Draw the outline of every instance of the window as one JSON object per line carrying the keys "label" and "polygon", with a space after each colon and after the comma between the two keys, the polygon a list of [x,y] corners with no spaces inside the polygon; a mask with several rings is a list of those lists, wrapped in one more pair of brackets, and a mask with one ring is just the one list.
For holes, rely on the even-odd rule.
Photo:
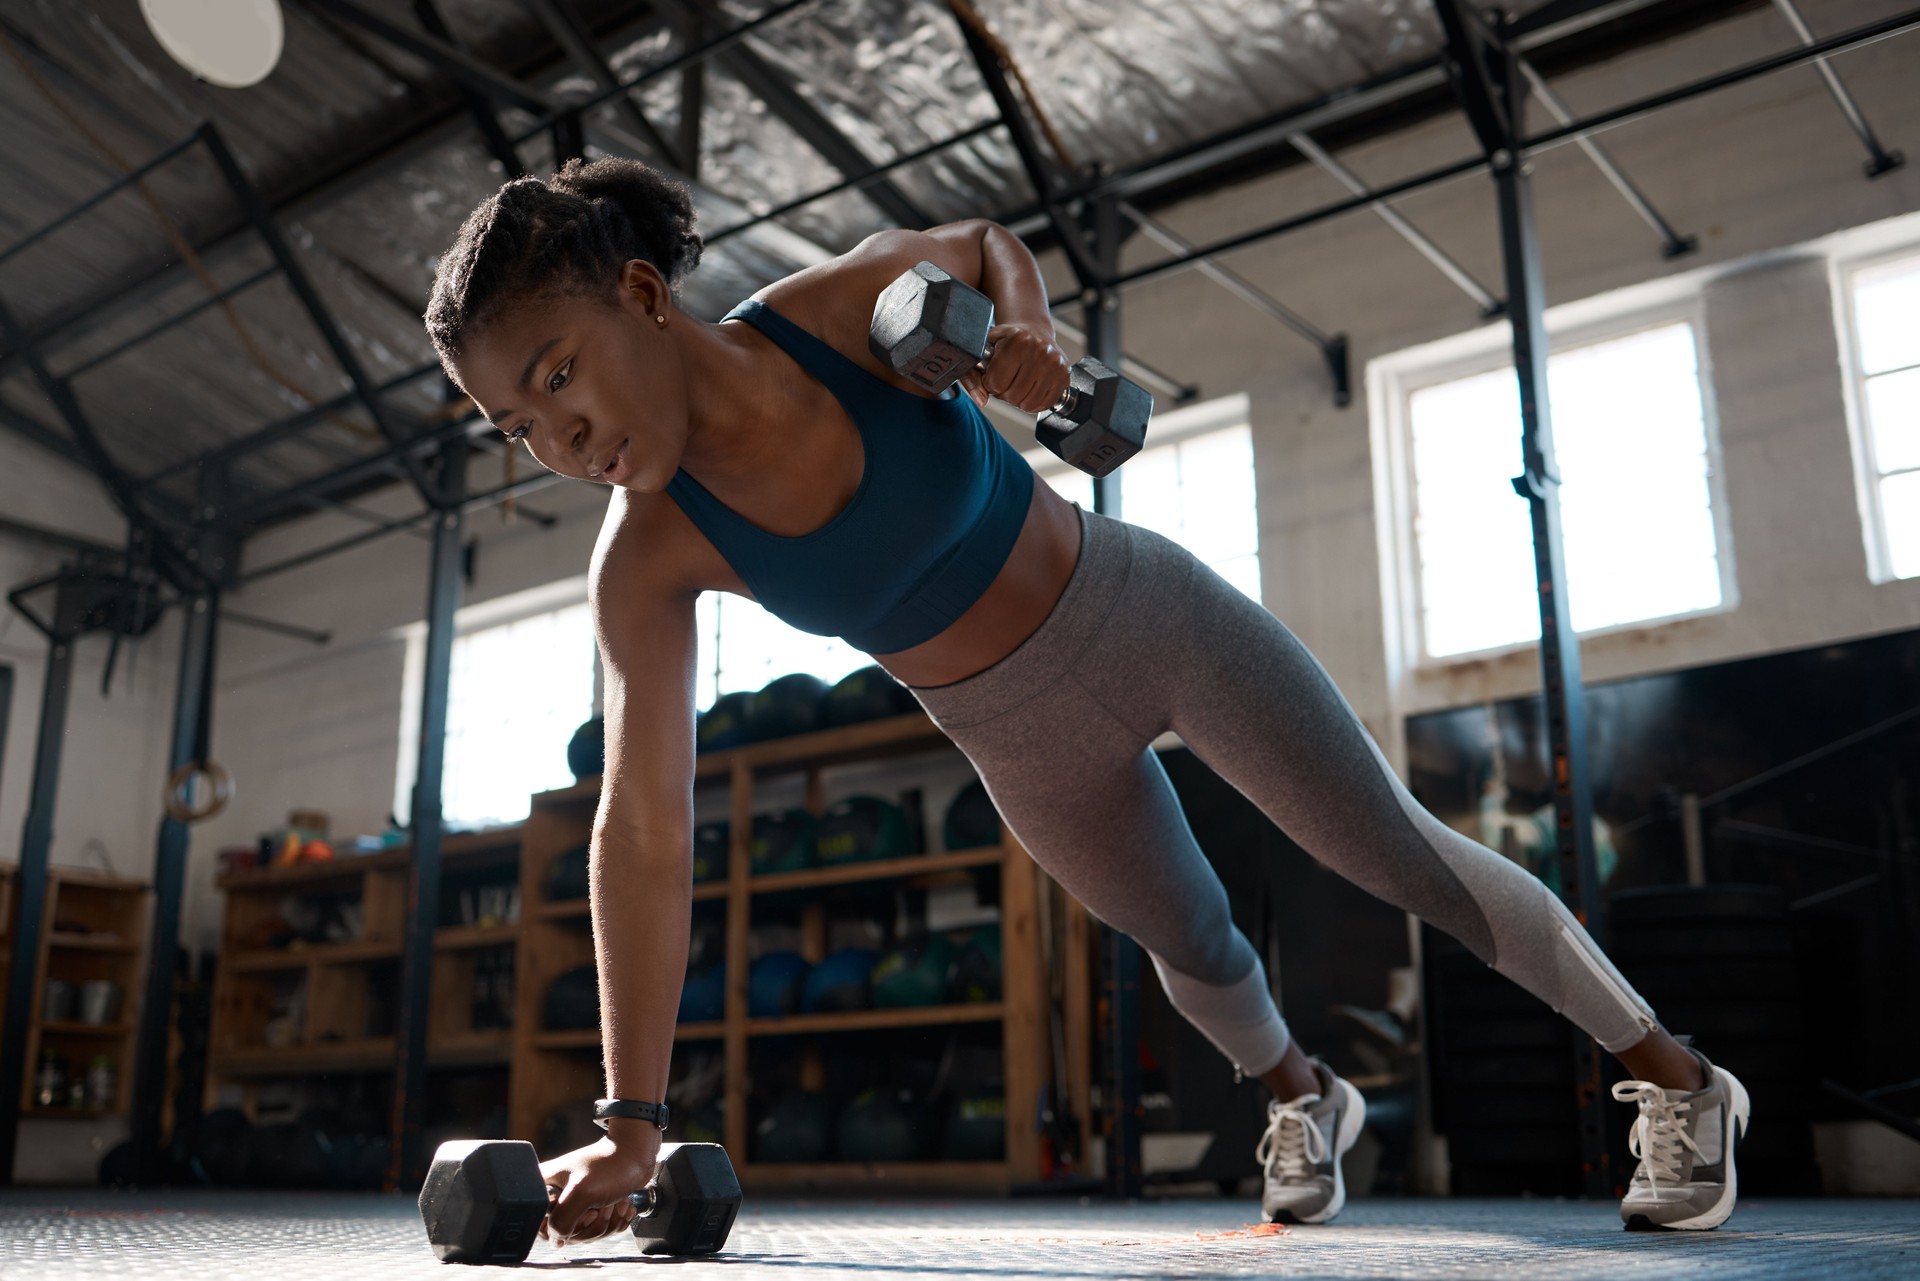
{"label": "window", "polygon": [[791,627],[754,601],[727,593],[703,592],[695,608],[701,653],[695,705],[708,708],[721,693],[757,689],[779,676],[797,672],[810,673],[830,683],[873,660],[838,638],[819,636]]}
{"label": "window", "polygon": [[[518,615],[497,621],[513,604],[493,603],[463,612],[452,653],[442,792],[443,821],[450,830],[517,822],[527,816],[530,793],[573,784],[565,752],[572,734],[595,710],[595,641],[583,582],[577,579],[518,599]],[[418,624],[410,633],[395,813],[409,815],[416,771],[419,704],[424,681],[425,627]],[[572,603],[553,608],[555,595],[572,598]]]}
{"label": "window", "polygon": [[1858,267],[1845,273],[1851,365],[1856,450],[1870,570],[1876,582],[1920,576],[1920,254]]}
{"label": "window", "polygon": [[[1111,475],[1121,483],[1121,514],[1128,522],[1161,534],[1181,544],[1251,598],[1260,601],[1259,530],[1247,396],[1236,395],[1185,409],[1156,414],[1144,449]],[[1093,478],[1065,464],[1042,447],[1026,453],[1038,476],[1068,499],[1091,511],[1093,504]]]}
{"label": "window", "polygon": [[[1570,610],[1575,631],[1585,632],[1717,609],[1728,595],[1714,492],[1715,466],[1695,323],[1688,317],[1568,343],[1554,351],[1547,364],[1558,468]],[[1393,428],[1401,546],[1403,590],[1422,654],[1435,659],[1537,642],[1539,618],[1529,507],[1510,485],[1520,466],[1517,380],[1501,346],[1444,366],[1387,358],[1382,406]],[[1507,332],[1501,327],[1475,336],[1476,342],[1495,343]]]}

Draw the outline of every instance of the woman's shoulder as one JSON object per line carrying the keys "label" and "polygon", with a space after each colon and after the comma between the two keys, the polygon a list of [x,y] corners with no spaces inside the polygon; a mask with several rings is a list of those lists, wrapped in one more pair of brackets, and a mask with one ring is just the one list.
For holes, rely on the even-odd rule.
{"label": "woman's shoulder", "polygon": [[731,590],[737,586],[737,576],[667,492],[643,493],[614,488],[592,556],[589,577],[597,597],[603,587],[618,587],[615,596],[640,603],[642,608],[672,597],[690,595],[706,590]]}

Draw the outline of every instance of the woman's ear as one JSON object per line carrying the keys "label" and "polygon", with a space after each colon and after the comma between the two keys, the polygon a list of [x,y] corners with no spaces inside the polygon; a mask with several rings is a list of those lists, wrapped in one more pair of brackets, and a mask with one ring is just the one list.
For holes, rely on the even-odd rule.
{"label": "woman's ear", "polygon": [[619,292],[623,304],[634,306],[651,317],[663,313],[671,302],[669,286],[657,268],[645,259],[629,259],[622,267]]}

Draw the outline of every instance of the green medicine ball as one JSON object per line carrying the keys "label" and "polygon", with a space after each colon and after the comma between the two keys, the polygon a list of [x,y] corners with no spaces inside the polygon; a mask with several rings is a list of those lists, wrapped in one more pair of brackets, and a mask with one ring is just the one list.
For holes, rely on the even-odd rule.
{"label": "green medicine ball", "polygon": [[830,806],[819,822],[816,840],[817,857],[823,866],[902,857],[908,850],[908,826],[905,813],[899,806],[878,797],[860,795],[846,798]]}
{"label": "green medicine ball", "polygon": [[885,951],[875,965],[871,975],[871,1000],[874,1008],[914,1008],[941,1005],[946,999],[959,949],[945,935],[917,935]]}
{"label": "green medicine ball", "polygon": [[754,819],[750,843],[750,869],[757,875],[801,870],[814,865],[817,821],[807,810],[795,808],[776,814],[763,814]]}
{"label": "green medicine ball", "polygon": [[748,729],[747,708],[753,695],[745,690],[721,695],[709,709],[697,719],[696,736],[698,750],[702,752],[723,750],[743,745],[751,741]]}

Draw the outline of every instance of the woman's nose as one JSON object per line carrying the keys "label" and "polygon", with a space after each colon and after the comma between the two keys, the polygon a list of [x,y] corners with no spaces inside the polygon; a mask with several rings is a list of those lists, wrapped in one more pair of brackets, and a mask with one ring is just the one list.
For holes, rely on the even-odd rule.
{"label": "woman's nose", "polygon": [[571,455],[578,455],[585,449],[588,434],[584,423],[576,423],[566,430],[565,441],[567,452]]}

